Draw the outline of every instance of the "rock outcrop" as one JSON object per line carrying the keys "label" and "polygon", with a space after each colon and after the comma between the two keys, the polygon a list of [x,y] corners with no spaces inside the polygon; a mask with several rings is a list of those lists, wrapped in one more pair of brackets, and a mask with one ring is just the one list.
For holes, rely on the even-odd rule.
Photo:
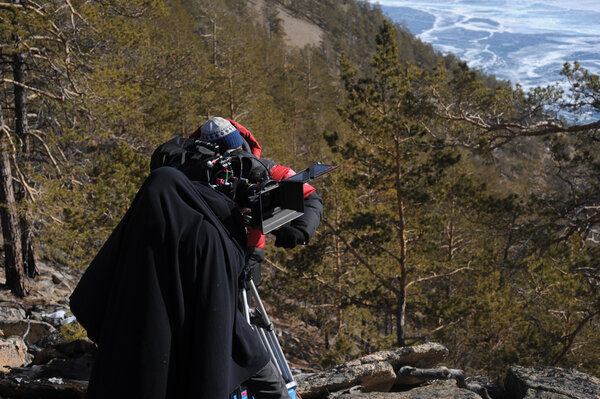
{"label": "rock outcrop", "polygon": [[400,348],[393,351],[378,352],[319,373],[298,376],[298,393],[305,399],[424,399],[445,398],[468,399],[596,399],[600,398],[600,379],[577,371],[548,367],[527,367],[513,366],[506,375],[505,388],[486,382],[486,378],[479,378],[482,382],[477,382],[477,378],[465,378],[464,373],[460,370],[439,366],[448,353],[446,348],[436,343],[427,343],[422,345]]}
{"label": "rock outcrop", "polygon": [[[600,379],[577,371],[550,367],[511,367],[507,374],[503,387],[487,382],[485,377],[466,378],[463,371],[442,366],[449,351],[437,342],[373,353],[317,373],[302,373],[295,376],[298,383],[297,392],[305,399],[432,399],[437,398],[474,399],[600,399]],[[32,398],[84,398],[96,348],[94,343],[84,338],[65,343],[61,341],[61,329],[73,320],[68,313],[67,298],[78,277],[49,269],[42,269],[39,285],[33,289],[29,302],[19,302],[0,290],[0,327],[5,335],[0,335],[0,398],[23,399]]]}
{"label": "rock outcrop", "polygon": [[403,366],[430,367],[442,361],[448,355],[448,350],[441,345],[434,343],[428,343],[422,345],[400,348],[394,351],[387,351],[377,352],[355,360],[350,361],[326,371],[306,376],[299,376],[299,392],[303,398],[308,399],[323,397],[329,392],[334,392],[360,385],[367,392],[387,392],[397,383],[409,380],[411,385],[422,382],[422,380],[397,375],[397,371]]}
{"label": "rock outcrop", "polygon": [[574,370],[568,370],[552,367],[533,367],[529,368],[514,366],[509,369],[506,377],[505,384],[506,391],[509,398],[527,399],[596,399],[600,398],[600,379]]}
{"label": "rock outcrop", "polygon": [[56,330],[51,324],[42,321],[27,319],[21,320],[0,320],[0,330],[2,330],[5,336],[21,336],[27,344],[33,344]]}
{"label": "rock outcrop", "polygon": [[0,372],[5,373],[9,372],[12,367],[19,367],[25,364],[27,360],[27,348],[25,343],[22,338],[13,336],[6,339],[0,338]]}

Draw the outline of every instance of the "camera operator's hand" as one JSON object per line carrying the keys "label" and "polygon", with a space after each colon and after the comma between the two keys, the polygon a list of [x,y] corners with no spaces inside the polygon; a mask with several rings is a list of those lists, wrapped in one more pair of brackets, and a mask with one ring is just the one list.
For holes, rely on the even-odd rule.
{"label": "camera operator's hand", "polygon": [[305,244],[306,238],[304,233],[300,230],[294,227],[290,226],[284,226],[276,230],[272,233],[276,236],[275,246],[290,249],[294,247],[299,244]]}
{"label": "camera operator's hand", "polygon": [[256,286],[260,285],[261,279],[261,263],[263,262],[265,255],[263,249],[254,247],[251,247],[246,250],[246,254],[245,258],[246,262],[245,266],[249,272],[246,276],[246,280],[252,279]]}

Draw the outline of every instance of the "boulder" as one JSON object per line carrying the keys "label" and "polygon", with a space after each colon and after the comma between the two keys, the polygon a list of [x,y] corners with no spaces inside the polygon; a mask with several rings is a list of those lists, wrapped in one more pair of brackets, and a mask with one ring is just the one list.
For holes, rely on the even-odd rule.
{"label": "boulder", "polygon": [[411,366],[403,366],[396,373],[398,377],[397,379],[398,385],[418,385],[431,380],[448,380],[452,379],[456,380],[458,386],[464,388],[466,387],[464,373],[462,370],[454,369],[449,369],[445,367],[432,368],[428,369],[422,369]]}
{"label": "boulder", "polygon": [[15,303],[9,302],[0,302],[0,321],[16,321],[21,320],[26,318],[26,313],[24,309],[19,305]]}
{"label": "boulder", "polygon": [[439,343],[425,343],[425,344],[403,347],[393,350],[376,352],[355,360],[346,363],[350,365],[385,361],[389,363],[397,370],[404,366],[411,366],[419,368],[429,368],[437,365],[447,357],[449,350]]}
{"label": "boulder", "polygon": [[345,389],[358,385],[363,386],[366,391],[387,391],[393,386],[396,376],[392,367],[388,362],[372,362],[364,364],[345,364],[333,369],[299,378],[298,379],[298,393],[305,399],[320,398],[325,397],[328,393]]}
{"label": "boulder", "polygon": [[12,367],[19,367],[24,365],[27,361],[27,348],[25,342],[19,337],[10,337],[6,339],[0,338],[0,372],[6,373],[9,372]]}
{"label": "boulder", "polygon": [[96,345],[88,338],[77,339],[77,340],[65,343],[58,343],[45,348],[36,354],[32,363],[38,365],[47,363],[54,359],[58,359],[77,358],[86,356],[91,357],[93,356],[96,350]]}
{"label": "boulder", "polygon": [[60,344],[64,337],[63,336],[60,330],[57,330],[41,338],[40,340],[36,341],[35,345],[30,345],[29,348],[30,353],[38,352],[44,348],[48,348],[55,345]]}
{"label": "boulder", "polygon": [[47,364],[31,366],[13,369],[8,376],[14,380],[18,379],[22,382],[34,381],[44,379],[59,378],[63,379],[87,381],[90,377],[93,364],[93,360],[90,356],[71,359],[55,359]]}
{"label": "boulder", "polygon": [[384,392],[362,393],[349,393],[335,396],[334,399],[438,399],[442,398],[447,399],[482,399],[479,395],[466,389],[462,389],[454,386],[449,386],[445,387],[428,387],[416,388],[409,391],[401,392]]}
{"label": "boulder", "polygon": [[30,311],[30,318],[34,320],[43,321],[52,325],[56,328],[60,328],[64,323],[70,323],[76,319],[71,315],[70,310],[61,306],[51,305],[40,306],[42,305],[35,305]]}
{"label": "boulder", "polygon": [[552,367],[530,367],[512,366],[508,372],[505,381],[505,387],[508,397],[516,399],[596,399],[600,398],[600,379],[574,370],[568,370]]}
{"label": "boulder", "polygon": [[48,323],[41,321],[25,319],[26,320],[10,320],[0,321],[0,330],[3,330],[5,336],[19,336],[23,338],[27,344],[34,344],[39,340],[55,331],[54,327]]}
{"label": "boulder", "polygon": [[[366,364],[374,362],[387,362],[391,364],[396,374],[404,366],[411,366],[419,368],[430,368],[436,366],[445,359],[448,354],[448,349],[439,343],[426,343],[419,345],[403,347],[393,350],[376,352],[355,360],[346,363],[347,366],[353,365]],[[396,383],[403,385],[414,385],[422,382],[424,380],[419,380],[409,376],[398,375]]]}
{"label": "boulder", "polygon": [[87,381],[69,380],[54,377],[47,379],[40,379],[33,381],[25,380],[20,377],[13,377],[0,380],[0,397],[9,397],[13,399],[84,399],[87,386]]}

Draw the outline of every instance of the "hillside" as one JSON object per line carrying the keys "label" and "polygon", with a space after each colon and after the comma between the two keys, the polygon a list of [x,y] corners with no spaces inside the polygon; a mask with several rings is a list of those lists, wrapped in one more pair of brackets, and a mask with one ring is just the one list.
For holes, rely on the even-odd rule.
{"label": "hillside", "polygon": [[272,316],[284,329],[284,345],[294,365],[316,371],[375,352],[435,341],[449,349],[448,363],[470,374],[500,378],[515,364],[562,367],[599,375],[599,248],[592,238],[599,228],[600,166],[598,146],[600,121],[575,125],[560,118],[560,109],[576,113],[598,108],[598,77],[573,64],[564,67],[566,94],[555,87],[541,88],[529,94],[471,69],[451,55],[445,57],[386,19],[378,6],[355,0],[214,0],[77,2],[57,0],[38,5],[0,3],[0,128],[0,192],[6,292],[12,300],[27,300],[27,284],[43,280],[49,290],[52,270],[84,270],[119,223],[149,172],[149,157],[157,146],[175,136],[187,137],[211,116],[231,117],[249,129],[264,148],[261,156],[300,171],[315,162],[339,165],[340,169],[313,183],[325,207],[321,224],[310,244],[288,249],[275,248],[273,236],[268,236],[261,289]]}
{"label": "hillside", "polygon": [[[319,26],[312,22],[299,17],[295,17],[282,6],[278,4],[274,4],[269,5],[263,0],[256,0],[251,3],[255,9],[256,13],[261,17],[261,23],[266,26],[269,22],[267,16],[268,12],[274,12],[281,21],[283,32],[283,36],[286,43],[291,46],[302,48],[308,46],[319,47],[323,39],[323,31]],[[275,10],[268,10],[274,6]]]}

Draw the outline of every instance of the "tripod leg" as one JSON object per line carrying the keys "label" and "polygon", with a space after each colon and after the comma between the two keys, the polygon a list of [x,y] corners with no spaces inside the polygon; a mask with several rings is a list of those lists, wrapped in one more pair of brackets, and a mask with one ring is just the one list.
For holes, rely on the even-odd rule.
{"label": "tripod leg", "polygon": [[245,288],[242,288],[241,292],[242,296],[243,312],[248,323],[249,324],[251,324],[250,317],[250,313],[249,309],[247,293]]}
{"label": "tripod leg", "polygon": [[294,379],[286,359],[276,336],[272,323],[268,317],[266,310],[261,300],[254,282],[250,279],[249,286],[251,294],[255,298],[259,311],[263,317],[267,329],[260,329],[261,337],[266,346],[268,347],[273,361],[278,367],[286,383],[295,383]]}

